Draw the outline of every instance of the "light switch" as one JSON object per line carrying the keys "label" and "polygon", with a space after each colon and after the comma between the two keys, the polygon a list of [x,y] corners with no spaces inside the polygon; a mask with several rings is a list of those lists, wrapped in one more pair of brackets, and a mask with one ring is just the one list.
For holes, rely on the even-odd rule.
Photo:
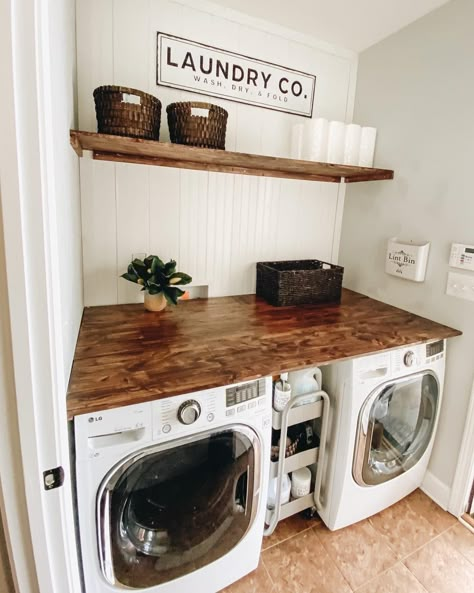
{"label": "light switch", "polygon": [[467,300],[474,301],[474,275],[470,275],[452,272],[448,272],[448,277],[446,294],[459,298]]}

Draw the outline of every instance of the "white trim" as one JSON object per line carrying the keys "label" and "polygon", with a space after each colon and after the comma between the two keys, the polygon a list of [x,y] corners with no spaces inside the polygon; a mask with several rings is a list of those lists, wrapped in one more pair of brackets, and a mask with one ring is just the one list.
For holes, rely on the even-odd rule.
{"label": "white trim", "polygon": [[242,12],[216,4],[208,0],[172,0],[176,3],[217,16],[224,19],[239,23],[239,24],[263,30],[284,38],[319,50],[329,54],[334,55],[352,60],[358,60],[358,53],[352,50],[334,45],[311,36],[266,20],[251,16]]}
{"label": "white trim", "polygon": [[[17,593],[29,593],[36,589],[34,571],[29,570],[33,563],[33,554],[28,526],[28,521],[24,491],[24,482],[20,471],[21,467],[17,414],[15,402],[15,387],[14,383],[7,295],[1,294],[0,299],[0,513],[2,520],[4,533],[0,535],[5,540],[13,584]],[[5,256],[3,246],[3,229],[0,229],[0,284],[7,286],[5,271]],[[16,534],[13,538],[9,534]]]}
{"label": "white trim", "polygon": [[[1,334],[0,357],[0,478],[2,489],[2,509],[4,516],[4,527],[7,533],[15,533],[15,538],[8,538],[12,575],[18,593],[33,593],[39,589],[36,578],[30,532],[28,522],[20,453],[15,386],[13,374],[13,357],[10,327],[10,311],[8,305],[8,296],[4,294],[0,303],[0,328]],[[12,91],[14,82],[13,71],[13,9],[12,2],[0,2],[0,78],[2,82],[2,91],[0,95],[0,128],[2,132],[2,142],[0,142],[0,195],[1,209],[0,223],[3,227],[0,231],[0,264],[2,268],[0,278],[2,285],[11,290],[11,286],[7,282],[7,270],[4,244],[7,240],[4,236],[3,224],[5,220],[11,221],[18,230],[17,207],[16,200],[19,193],[18,164],[16,152],[16,136],[14,96]],[[10,211],[5,217],[5,209]]]}
{"label": "white trim", "polygon": [[447,511],[450,494],[450,488],[428,470],[427,470],[420,489],[426,494],[443,509]]}
{"label": "white trim", "polygon": [[[48,523],[52,523],[51,554],[50,561],[60,559],[63,565],[62,575],[56,568],[56,576],[60,584],[58,593],[61,588],[69,593],[80,593],[79,562],[77,548],[72,485],[71,478],[73,471],[70,465],[66,399],[67,385],[64,373],[64,347],[62,327],[60,274],[59,245],[56,227],[56,205],[58,198],[55,170],[57,166],[53,152],[54,140],[54,120],[52,90],[51,54],[49,26],[51,6],[41,0],[37,0],[37,25],[38,109],[39,115],[38,120],[43,191],[45,261],[48,298],[48,320],[51,345],[51,378],[53,385],[53,397],[49,398],[51,405],[51,418],[55,433],[54,449],[58,460],[57,464],[62,466],[66,476],[63,487],[55,493],[56,500],[47,512]],[[51,511],[55,512],[54,522],[51,518]]]}
{"label": "white trim", "polygon": [[474,482],[474,383],[473,383],[465,427],[460,451],[448,506],[448,510],[453,514],[458,517],[465,512],[471,488]]}
{"label": "white trim", "polygon": [[[74,524],[68,451],[64,383],[59,377],[58,366],[61,344],[58,340],[58,317],[52,312],[56,309],[57,287],[55,283],[55,226],[51,224],[55,212],[51,208],[54,189],[50,179],[53,174],[51,147],[48,143],[48,113],[43,112],[48,103],[49,45],[45,25],[51,5],[40,0],[9,0],[7,9],[12,18],[7,20],[8,52],[2,55],[9,73],[10,84],[5,85],[2,91],[2,101],[6,108],[0,110],[0,127],[4,136],[0,158],[0,169],[9,174],[2,177],[2,201],[14,372],[17,397],[17,405],[22,458],[29,523],[39,588],[42,593],[77,593],[81,590],[74,536]],[[47,492],[43,489],[42,476],[44,469],[62,465],[66,474],[65,487]]]}
{"label": "white trim", "polygon": [[461,524],[474,534],[474,528],[472,524],[468,522],[461,516],[458,519]]}

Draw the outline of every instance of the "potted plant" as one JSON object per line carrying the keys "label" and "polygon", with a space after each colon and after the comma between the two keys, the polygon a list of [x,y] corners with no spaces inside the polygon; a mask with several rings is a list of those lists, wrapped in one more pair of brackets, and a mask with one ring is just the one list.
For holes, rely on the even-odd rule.
{"label": "potted plant", "polygon": [[141,290],[145,292],[144,304],[146,309],[152,311],[160,311],[164,309],[168,303],[177,306],[178,298],[185,293],[176,285],[185,285],[190,283],[193,279],[188,275],[181,272],[176,272],[176,261],[172,260],[165,264],[157,255],[149,255],[144,260],[134,259],[129,265],[126,273],[122,274],[121,277],[142,286]]}

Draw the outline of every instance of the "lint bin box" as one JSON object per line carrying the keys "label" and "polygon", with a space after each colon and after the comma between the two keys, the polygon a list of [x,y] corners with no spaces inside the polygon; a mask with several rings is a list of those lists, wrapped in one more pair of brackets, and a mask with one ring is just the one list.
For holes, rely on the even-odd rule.
{"label": "lint bin box", "polygon": [[388,240],[387,246],[385,272],[388,274],[407,280],[418,282],[423,282],[425,278],[430,246],[430,242],[418,242],[406,240],[402,240],[398,238],[392,238]]}
{"label": "lint bin box", "polygon": [[344,268],[330,263],[317,260],[294,260],[290,261],[257,262],[256,294],[264,299],[270,304],[276,306],[284,306],[310,304],[329,302],[339,302],[341,297],[342,283]]}

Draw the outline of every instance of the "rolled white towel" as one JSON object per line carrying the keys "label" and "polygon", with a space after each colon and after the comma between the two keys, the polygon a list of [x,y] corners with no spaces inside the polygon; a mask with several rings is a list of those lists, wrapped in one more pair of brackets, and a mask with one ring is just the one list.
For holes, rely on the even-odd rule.
{"label": "rolled white towel", "polygon": [[346,127],[344,123],[339,121],[332,121],[329,123],[328,146],[327,162],[335,164],[340,164],[343,162],[344,154],[345,128]]}
{"label": "rolled white towel", "polygon": [[359,161],[359,157],[361,138],[361,126],[356,124],[350,124],[346,126],[345,140],[344,157],[344,164],[353,165],[358,165]]}
{"label": "rolled white towel", "polygon": [[361,131],[360,147],[359,158],[359,166],[369,167],[373,166],[375,147],[376,141],[377,129],[373,127],[363,127]]}
{"label": "rolled white towel", "polygon": [[325,162],[327,158],[328,134],[329,122],[324,118],[317,118],[307,122],[304,127],[302,157],[303,159],[321,162]]}

